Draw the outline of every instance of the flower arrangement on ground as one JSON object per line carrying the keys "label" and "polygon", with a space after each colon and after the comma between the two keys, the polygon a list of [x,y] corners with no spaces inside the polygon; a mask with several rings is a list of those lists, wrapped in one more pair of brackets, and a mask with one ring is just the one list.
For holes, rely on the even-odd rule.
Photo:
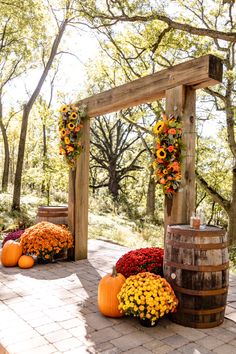
{"label": "flower arrangement on ground", "polygon": [[4,237],[2,244],[2,248],[3,247],[5,243],[9,240],[13,240],[14,241],[20,239],[21,236],[24,232],[24,230],[18,230],[10,232]]}
{"label": "flower arrangement on ground", "polygon": [[150,320],[151,325],[155,325],[158,319],[168,313],[175,312],[178,304],[178,300],[175,295],[173,290],[168,282],[163,278],[157,275],[147,272],[128,277],[118,296],[119,304],[119,309],[127,315],[137,316],[142,320]]}
{"label": "flower arrangement on ground", "polygon": [[72,169],[75,165],[76,160],[80,155],[83,148],[81,142],[82,133],[83,127],[83,120],[86,116],[85,106],[76,107],[76,106],[69,104],[70,105],[65,105],[61,107],[60,112],[59,124],[60,142],[60,155],[64,156],[66,161]]}
{"label": "flower arrangement on ground", "polygon": [[123,274],[127,278],[132,275],[134,275],[143,272],[149,272],[154,273],[159,275],[163,275],[163,261],[164,249],[156,247],[151,247],[147,248],[143,248],[135,250],[130,251],[122,256],[116,263],[116,268],[117,272]]}
{"label": "flower arrangement on ground", "polygon": [[171,197],[175,194],[180,185],[182,176],[181,173],[181,168],[182,152],[184,149],[184,145],[182,141],[182,128],[180,118],[170,114],[168,118],[163,114],[163,120],[156,123],[153,129],[154,134],[156,138],[155,157],[156,157],[153,163],[154,173],[154,177],[157,183],[161,184],[163,187],[164,193]]}
{"label": "flower arrangement on ground", "polygon": [[61,226],[53,224],[49,222],[45,222],[43,221],[25,230],[24,234],[21,237],[20,243],[22,244],[23,250],[23,254],[34,255],[41,259],[50,261],[53,260],[54,256],[63,250],[73,247],[73,239],[71,234],[69,230],[65,226]]}

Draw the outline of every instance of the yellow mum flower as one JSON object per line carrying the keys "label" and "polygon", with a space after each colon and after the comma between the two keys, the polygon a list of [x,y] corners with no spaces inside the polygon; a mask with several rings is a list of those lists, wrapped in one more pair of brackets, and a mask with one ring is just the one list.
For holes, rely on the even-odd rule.
{"label": "yellow mum flower", "polygon": [[[173,312],[178,304],[178,300],[175,296],[173,291],[169,284],[161,277],[151,273],[145,272],[138,275],[131,276],[128,278],[123,286],[121,291],[118,296],[120,305],[119,309],[124,311],[127,315],[131,315],[136,316],[142,319],[150,319],[152,323],[155,323],[158,318],[169,312]],[[174,304],[169,304],[168,299],[171,298]],[[164,295],[159,293],[163,290]],[[160,297],[165,299],[163,301]]]}
{"label": "yellow mum flower", "polygon": [[154,134],[158,134],[163,130],[164,126],[164,122],[162,120],[161,122],[157,122],[154,127],[153,130]]}

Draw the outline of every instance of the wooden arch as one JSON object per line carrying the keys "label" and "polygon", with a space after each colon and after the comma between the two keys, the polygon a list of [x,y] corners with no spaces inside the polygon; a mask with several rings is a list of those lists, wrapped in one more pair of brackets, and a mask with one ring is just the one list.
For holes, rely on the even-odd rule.
{"label": "wooden arch", "polygon": [[[173,113],[181,116],[183,127],[183,139],[187,149],[187,155],[183,163],[182,171],[183,179],[180,187],[177,193],[173,198],[171,211],[167,213],[167,199],[165,209],[165,225],[176,223],[189,223],[190,216],[195,208],[195,123],[196,89],[203,88],[216,84],[222,81],[222,76],[223,66],[220,59],[212,55],[208,55],[188,61],[117,87],[82,100],[77,104],[87,104],[88,116],[90,118],[121,110],[122,109],[149,102],[166,97],[166,114]],[[88,197],[89,175],[90,121],[88,118],[84,124],[84,132],[82,140],[84,150],[77,162],[76,169],[70,172],[69,183],[69,226],[75,238],[75,244],[74,253],[72,259],[77,260],[87,258],[88,229]]]}

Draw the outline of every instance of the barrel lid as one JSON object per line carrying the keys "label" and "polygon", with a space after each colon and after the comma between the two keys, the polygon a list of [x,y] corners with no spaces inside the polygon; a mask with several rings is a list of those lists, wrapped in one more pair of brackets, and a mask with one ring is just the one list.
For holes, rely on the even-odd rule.
{"label": "barrel lid", "polygon": [[186,224],[172,224],[167,226],[167,231],[170,232],[176,232],[180,233],[182,232],[197,236],[198,235],[206,235],[207,237],[207,234],[214,233],[225,235],[225,231],[226,232],[223,228],[217,226],[211,225],[207,225],[205,228],[195,229]]}
{"label": "barrel lid", "polygon": [[65,211],[63,210],[67,211],[68,210],[68,206],[40,206],[39,205],[38,210],[47,210],[49,211],[58,210]]}

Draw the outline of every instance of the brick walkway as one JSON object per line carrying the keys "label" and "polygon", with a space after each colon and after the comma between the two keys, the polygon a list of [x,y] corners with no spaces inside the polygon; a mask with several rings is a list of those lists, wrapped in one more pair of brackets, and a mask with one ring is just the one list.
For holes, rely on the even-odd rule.
{"label": "brick walkway", "polygon": [[154,328],[145,328],[140,326],[137,320],[133,318],[111,319],[103,317],[97,310],[97,287],[100,277],[109,272],[112,266],[121,255],[127,252],[127,248],[100,241],[89,240],[89,259],[84,261],[59,263],[46,265],[38,265],[28,270],[21,270],[17,268],[0,268],[0,353],[19,354],[31,354],[66,353],[70,354],[97,353],[126,353],[135,354],[156,353],[160,354],[169,353],[204,354],[208,353],[231,354],[236,353],[236,299],[236,277],[232,276],[230,280],[229,303],[227,310],[227,318],[221,326],[213,329],[200,330],[179,326],[165,319],[160,320],[158,326]]}

